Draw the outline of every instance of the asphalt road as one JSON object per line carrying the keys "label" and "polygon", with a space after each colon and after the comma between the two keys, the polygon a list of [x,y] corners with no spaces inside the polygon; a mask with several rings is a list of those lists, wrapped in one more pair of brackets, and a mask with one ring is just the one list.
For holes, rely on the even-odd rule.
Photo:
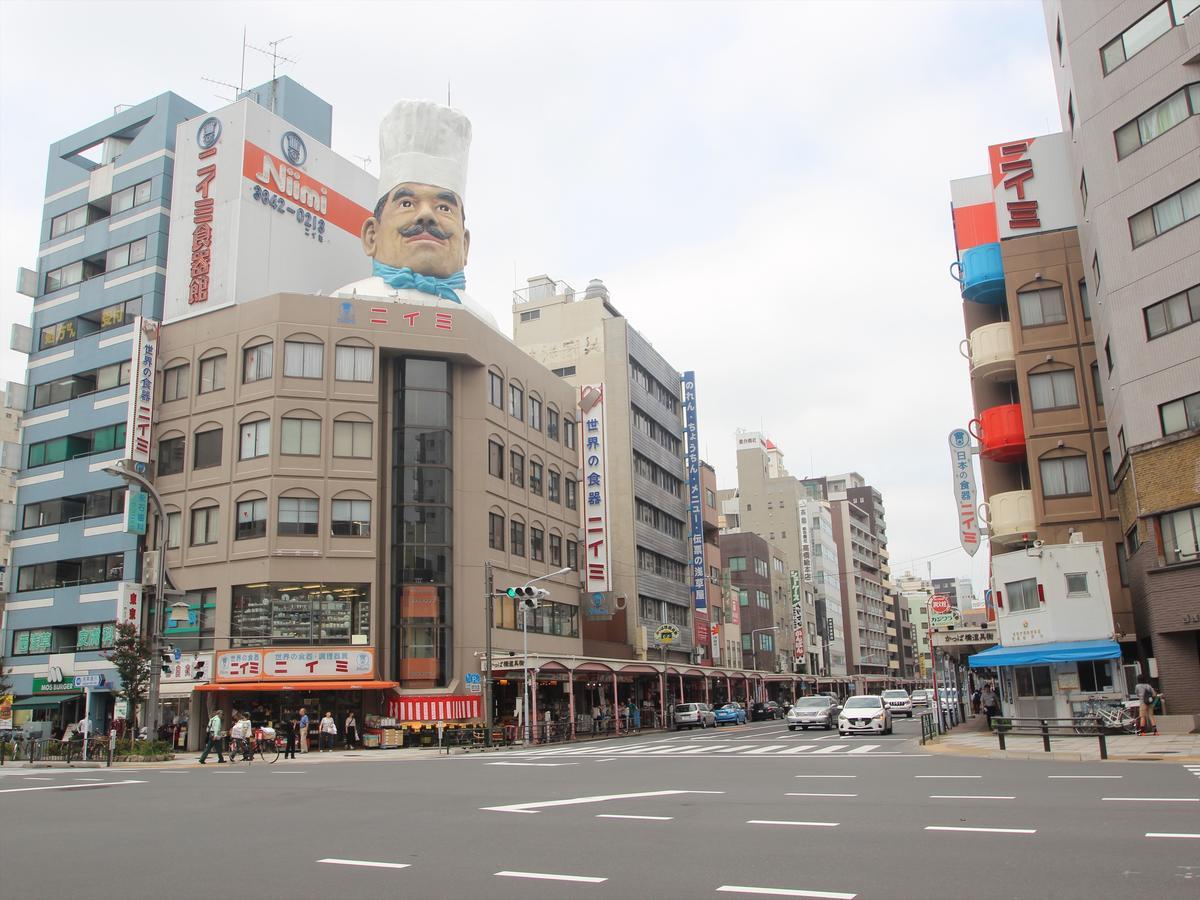
{"label": "asphalt road", "polygon": [[313,755],[294,762],[88,770],[0,769],[0,897],[7,898],[289,898],[392,897],[403,898],[690,898],[713,895],[839,898],[1030,898],[1190,898],[1200,897],[1200,767],[1158,763],[1081,763],[978,759],[925,754],[913,739],[918,725],[899,719],[894,737],[848,738],[825,732],[790,732],[779,722],[522,751],[384,762],[363,756],[336,762]]}

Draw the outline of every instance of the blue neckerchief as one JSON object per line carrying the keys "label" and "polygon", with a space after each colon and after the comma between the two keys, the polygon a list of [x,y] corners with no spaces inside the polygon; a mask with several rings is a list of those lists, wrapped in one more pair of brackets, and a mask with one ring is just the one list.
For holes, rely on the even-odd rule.
{"label": "blue neckerchief", "polygon": [[456,291],[465,289],[465,276],[462,270],[447,278],[442,278],[415,273],[410,267],[398,268],[373,260],[372,274],[380,278],[391,287],[399,289],[413,289],[461,304]]}

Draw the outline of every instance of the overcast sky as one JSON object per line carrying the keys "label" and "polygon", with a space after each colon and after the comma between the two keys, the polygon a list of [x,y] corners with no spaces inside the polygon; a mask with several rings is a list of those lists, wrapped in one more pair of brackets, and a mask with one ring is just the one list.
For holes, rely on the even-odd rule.
{"label": "overcast sky", "polygon": [[[233,91],[205,81],[240,82],[243,26],[253,46],[284,37],[280,70],[333,104],[333,149],[349,158],[370,157],[376,173],[378,120],[397,98],[450,99],[472,119],[474,134],[466,201],[473,238],[467,288],[511,331],[511,290],[539,272],[581,288],[594,276],[607,282],[615,306],[680,370],[696,370],[703,455],[715,465],[722,488],[736,485],[734,430],[761,428],[782,450],[792,475],[859,472],[885,495],[894,573],[933,562],[933,575],[986,577],[986,551],[969,560],[958,546],[946,435],[971,417],[960,298],[947,270],[953,258],[948,181],[987,171],[987,144],[1060,130],[1040,2],[634,3],[189,3],[24,3],[0,1],[0,281],[4,333],[0,380],[25,381],[24,357],[7,349],[10,324],[29,321],[31,301],[13,292],[16,267],[35,265],[48,145],[128,105],[170,90],[209,110],[225,105]],[[249,49],[243,83],[251,87],[271,78],[271,59]]]}

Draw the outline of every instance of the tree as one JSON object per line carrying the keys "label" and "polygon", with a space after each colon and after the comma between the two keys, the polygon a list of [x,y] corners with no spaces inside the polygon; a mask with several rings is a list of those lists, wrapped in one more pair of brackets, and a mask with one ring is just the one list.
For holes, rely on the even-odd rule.
{"label": "tree", "polygon": [[115,628],[114,643],[112,649],[104,655],[107,660],[113,663],[123,685],[119,695],[127,700],[133,735],[137,734],[137,709],[145,699],[148,691],[151,671],[151,651],[147,641],[140,635],[136,626],[126,623],[118,623]]}

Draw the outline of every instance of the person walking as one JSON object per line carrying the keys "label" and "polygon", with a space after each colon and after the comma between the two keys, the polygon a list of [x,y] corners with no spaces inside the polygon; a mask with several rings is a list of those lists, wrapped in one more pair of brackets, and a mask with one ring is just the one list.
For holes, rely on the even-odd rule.
{"label": "person walking", "polygon": [[319,751],[323,752],[327,749],[332,752],[334,750],[336,737],[337,733],[336,724],[330,712],[327,711],[319,724]]}
{"label": "person walking", "polygon": [[354,712],[350,711],[347,716],[344,723],[344,733],[345,745],[347,749],[353,748],[357,743],[359,739],[356,720]]}
{"label": "person walking", "polygon": [[1140,735],[1157,734],[1157,726],[1154,714],[1154,707],[1157,696],[1155,689],[1147,681],[1139,681],[1135,687],[1135,694],[1139,703],[1139,715],[1138,722]]}
{"label": "person walking", "polygon": [[299,739],[300,749],[303,754],[309,752],[309,718],[304,707],[299,710],[300,715],[299,720]]}
{"label": "person walking", "polygon": [[999,704],[997,695],[991,683],[989,682],[980,690],[980,703],[987,717],[987,728],[992,731],[992,720],[999,712]]}
{"label": "person walking", "polygon": [[203,765],[211,752],[215,747],[219,763],[225,762],[222,748],[224,737],[220,710],[216,710],[210,719],[207,726],[205,747],[199,759],[199,763]]}
{"label": "person walking", "polygon": [[296,752],[298,729],[298,722],[294,713],[289,713],[284,718],[283,724],[284,734],[286,740],[284,756],[285,759],[296,759]]}

